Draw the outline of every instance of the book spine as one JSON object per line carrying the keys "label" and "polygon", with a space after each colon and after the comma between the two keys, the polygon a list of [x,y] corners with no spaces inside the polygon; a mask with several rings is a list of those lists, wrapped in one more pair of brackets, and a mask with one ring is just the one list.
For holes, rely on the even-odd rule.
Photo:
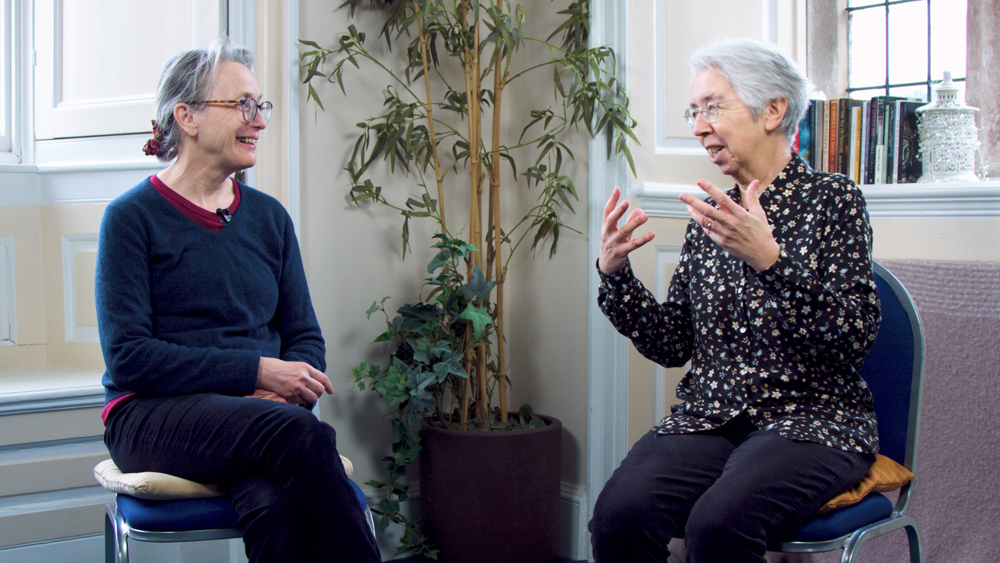
{"label": "book spine", "polygon": [[895,152],[894,150],[896,138],[895,131],[895,106],[894,101],[887,101],[885,108],[886,117],[885,118],[885,144],[886,148],[885,183],[894,183],[894,166]]}
{"label": "book spine", "polygon": [[913,101],[903,101],[901,109],[901,128],[900,153],[901,168],[900,183],[911,183],[918,182],[922,172],[922,166],[918,156],[919,145],[918,117],[916,110],[924,103]]}
{"label": "book spine", "polygon": [[878,99],[875,114],[877,120],[876,131],[876,139],[875,172],[874,183],[880,184],[885,183],[885,102],[884,97],[879,96]]}
{"label": "book spine", "polygon": [[862,112],[861,129],[860,133],[861,137],[861,147],[859,155],[860,163],[859,179],[862,184],[871,183],[868,181],[869,173],[869,160],[868,155],[870,151],[870,137],[869,133],[870,115],[870,104],[869,100],[862,103]]}
{"label": "book spine", "polygon": [[858,102],[852,106],[852,123],[851,128],[852,158],[851,162],[852,180],[857,184],[861,184],[861,166],[862,122],[862,104]]}
{"label": "book spine", "polygon": [[840,99],[839,102],[837,128],[837,146],[836,159],[837,167],[835,171],[850,177],[850,165],[849,161],[850,149],[850,127],[851,119],[850,100],[846,99]]}
{"label": "book spine", "polygon": [[873,97],[868,104],[869,121],[868,124],[868,151],[867,155],[868,163],[868,175],[865,181],[866,184],[872,184],[876,183],[876,148],[878,144],[877,128],[878,122],[877,114],[878,108],[878,101],[877,97]]}
{"label": "book spine", "polygon": [[830,100],[830,104],[827,119],[827,161],[825,171],[830,172],[837,172],[837,160],[836,162],[837,150],[838,116],[839,110],[839,100]]}
{"label": "book spine", "polygon": [[893,156],[893,163],[892,167],[893,171],[892,184],[900,184],[906,181],[903,170],[904,159],[903,154],[903,136],[905,133],[903,126],[905,106],[906,102],[900,101],[893,104],[893,125],[892,130],[895,135],[893,142],[892,152]]}
{"label": "book spine", "polygon": [[817,103],[818,114],[816,121],[816,149],[817,153],[815,159],[817,163],[817,170],[822,171],[826,171],[827,154],[826,149],[828,144],[827,125],[827,120],[829,101],[823,100]]}
{"label": "book spine", "polygon": [[814,108],[814,101],[810,101],[805,113],[799,124],[799,129],[797,137],[798,141],[797,151],[801,158],[811,167],[813,167],[812,162],[812,115]]}

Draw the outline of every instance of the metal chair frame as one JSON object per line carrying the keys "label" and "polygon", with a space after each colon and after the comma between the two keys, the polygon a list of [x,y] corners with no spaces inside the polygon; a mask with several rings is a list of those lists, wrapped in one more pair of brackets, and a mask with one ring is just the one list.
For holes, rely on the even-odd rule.
{"label": "metal chair frame", "polygon": [[[212,540],[242,538],[241,530],[234,528],[215,528],[179,531],[153,531],[143,530],[131,527],[125,520],[124,515],[118,510],[117,502],[111,502],[106,504],[105,533],[105,563],[129,563],[128,542],[130,538],[138,541],[161,543],[206,541]],[[364,510],[365,517],[372,534],[375,538],[375,525],[370,508],[366,505]]]}
{"label": "metal chair frame", "polygon": [[[862,527],[849,534],[825,541],[806,542],[798,541],[784,542],[771,547],[772,550],[790,553],[810,553],[843,550],[841,563],[851,563],[861,545],[868,540],[899,529],[906,529],[911,563],[921,563],[923,559],[919,532],[915,519],[907,513],[913,481],[900,488],[899,496],[889,517]],[[909,319],[914,349],[908,415],[906,445],[902,460],[896,460],[912,472],[914,468],[918,435],[925,359],[923,326],[910,295],[894,275],[876,262],[872,267],[876,276],[890,288]]]}

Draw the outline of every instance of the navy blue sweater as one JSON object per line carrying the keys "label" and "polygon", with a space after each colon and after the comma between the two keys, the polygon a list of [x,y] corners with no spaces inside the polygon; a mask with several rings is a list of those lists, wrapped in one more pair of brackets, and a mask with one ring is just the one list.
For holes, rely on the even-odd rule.
{"label": "navy blue sweater", "polygon": [[290,216],[276,199],[242,184],[240,205],[230,224],[216,233],[198,225],[159,194],[147,179],[110,203],[105,211],[100,231],[96,275],[96,302],[101,345],[106,365],[103,381],[107,402],[128,392],[149,396],[210,392],[241,396],[254,393],[260,356],[305,362],[322,371],[326,368],[324,343],[309,296],[300,253]]}

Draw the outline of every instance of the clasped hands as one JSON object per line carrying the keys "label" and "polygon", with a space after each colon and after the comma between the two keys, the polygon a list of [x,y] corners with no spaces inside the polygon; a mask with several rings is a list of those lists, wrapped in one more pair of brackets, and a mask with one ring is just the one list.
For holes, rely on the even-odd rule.
{"label": "clasped hands", "polygon": [[[747,189],[747,198],[748,209],[744,209],[721,190],[706,180],[699,180],[697,185],[720,205],[718,209],[689,194],[681,194],[679,199],[687,205],[687,212],[695,222],[699,224],[712,240],[730,254],[746,262],[757,271],[763,271],[771,267],[779,258],[780,248],[772,233],[765,213],[759,201],[758,180],[752,181]],[[633,232],[648,220],[648,215],[640,209],[634,209],[622,227],[617,226],[629,205],[627,200],[618,201],[622,192],[616,186],[605,206],[601,237],[599,268],[606,275],[624,268],[629,253],[651,241],[655,236],[653,232],[648,232],[636,238],[632,238]]]}
{"label": "clasped hands", "polygon": [[274,358],[261,357],[255,392],[248,397],[272,400],[277,402],[300,405],[307,405],[315,402],[325,392],[332,395],[334,390],[329,378],[322,372],[304,362],[289,362]]}

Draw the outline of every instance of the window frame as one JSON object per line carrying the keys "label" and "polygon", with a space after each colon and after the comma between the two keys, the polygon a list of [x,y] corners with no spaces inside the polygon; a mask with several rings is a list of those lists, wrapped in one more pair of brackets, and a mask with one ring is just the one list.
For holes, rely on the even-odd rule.
{"label": "window frame", "polygon": [[[932,39],[931,0],[880,0],[882,1],[862,6],[851,6],[849,1],[845,9],[847,16],[847,62],[848,82],[845,90],[849,98],[855,92],[883,89],[882,95],[890,95],[891,89],[921,86],[925,88],[925,100],[929,102],[933,101],[932,93],[935,82],[939,82],[940,78],[935,79],[932,75]],[[889,14],[891,7],[906,4],[910,4],[915,2],[924,2],[926,13],[927,50],[926,55],[926,79],[922,81],[899,83],[891,82],[889,76],[889,61],[890,43]],[[850,37],[850,18],[854,13],[863,11],[884,9],[885,41],[885,74],[883,83],[855,86],[850,86],[850,60],[851,56]],[[959,76],[953,75],[953,81],[964,83],[966,79],[967,66]]]}
{"label": "window frame", "polygon": [[16,114],[14,107],[16,101],[14,85],[15,81],[14,64],[16,49],[13,19],[14,7],[16,3],[11,0],[0,0],[0,163],[14,163],[15,129],[13,121]]}

